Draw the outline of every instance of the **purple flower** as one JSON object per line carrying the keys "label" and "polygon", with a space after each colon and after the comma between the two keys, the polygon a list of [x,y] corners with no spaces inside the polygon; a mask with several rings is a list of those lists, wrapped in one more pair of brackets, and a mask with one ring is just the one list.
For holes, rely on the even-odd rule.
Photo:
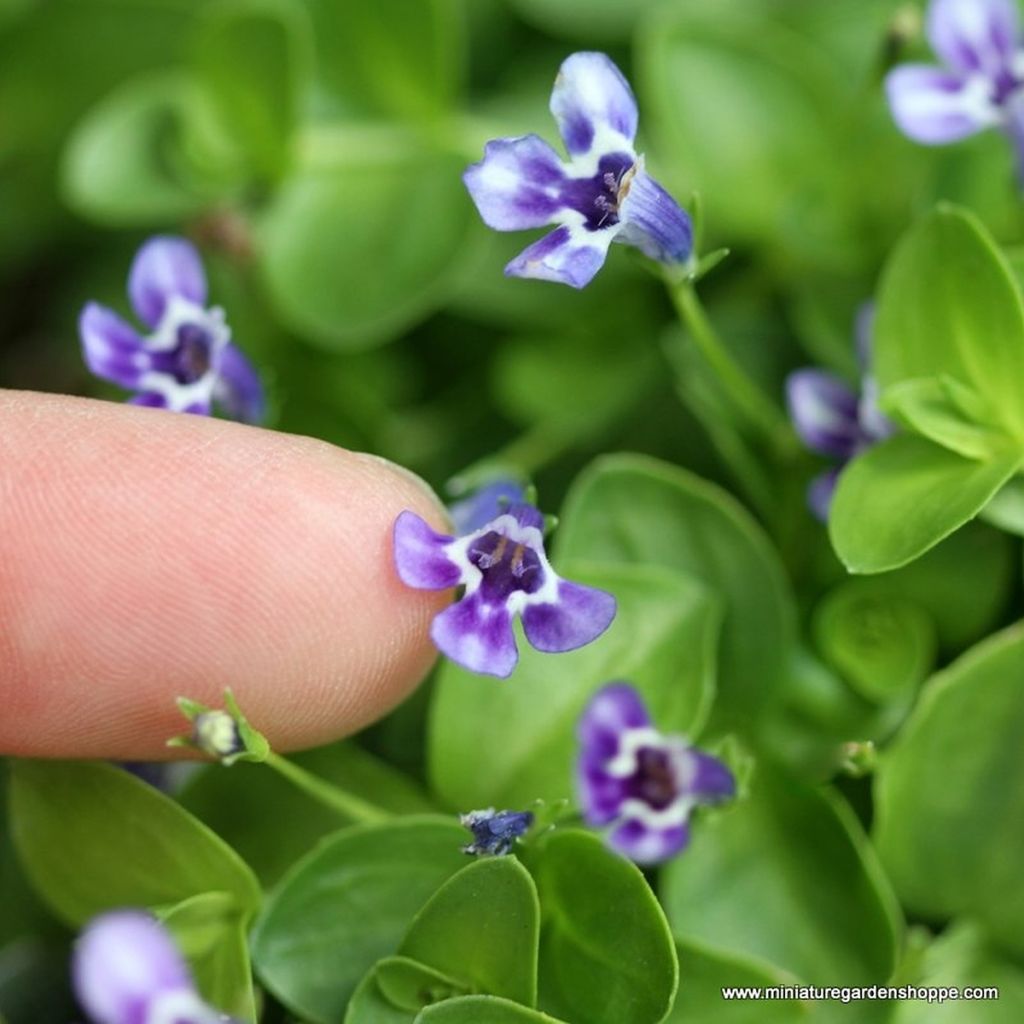
{"label": "purple flower", "polygon": [[873,312],[872,304],[865,304],[858,313],[856,335],[858,357],[863,373],[859,396],[843,379],[830,372],[812,368],[801,369],[790,374],[785,382],[790,418],[807,449],[836,461],[838,465],[815,477],[808,490],[808,503],[813,513],[823,521],[827,520],[831,501],[841,468],[859,453],[891,435],[895,428],[878,408],[876,382],[866,370],[870,362],[870,340]]}
{"label": "purple flower", "polygon": [[581,52],[566,58],[555,81],[550,106],[571,160],[566,164],[552,147],[535,135],[489,141],[482,161],[467,168],[463,178],[486,225],[499,231],[516,231],[557,224],[556,229],[527,248],[506,266],[505,274],[561,282],[582,289],[603,265],[611,241],[634,245],[651,258],[666,263],[683,263],[689,258],[692,247],[692,226],[689,216],[662,187],[645,172],[643,156],[638,156],[633,145],[638,123],[637,105],[630,86],[615,64],[603,53]]}
{"label": "purple flower", "polygon": [[534,815],[529,812],[518,812],[507,810],[497,812],[493,807],[485,810],[473,811],[460,816],[460,823],[473,833],[474,841],[462,849],[466,854],[502,856],[509,853],[519,838],[523,836],[533,823]]}
{"label": "purple flower", "polygon": [[513,616],[521,614],[525,636],[535,649],[546,652],[564,652],[583,646],[598,637],[611,623],[616,607],[614,598],[605,591],[560,579],[548,563],[543,544],[543,517],[535,507],[522,503],[513,505],[476,530],[459,538],[436,533],[425,521],[409,510],[400,514],[394,528],[395,562],[399,577],[410,587],[433,590],[464,586],[463,596],[435,618],[430,634],[438,648],[452,660],[472,671],[503,677],[510,675],[519,657],[513,630]]}
{"label": "purple flower", "polygon": [[207,282],[198,253],[190,242],[182,238],[158,236],[146,241],[134,258],[128,280],[128,295],[137,316],[151,333],[141,334],[110,309],[91,301],[80,315],[79,326],[85,361],[93,373],[136,393],[130,403],[209,416],[214,402],[233,418],[248,422],[260,422],[264,412],[264,393],[256,371],[230,339],[231,334],[220,308],[206,308]]}
{"label": "purple flower", "polygon": [[639,864],[656,864],[678,854],[689,842],[689,817],[695,806],[720,802],[735,796],[735,777],[719,759],[691,747],[684,739],[657,732],[637,691],[626,683],[612,683],[596,693],[582,715],[578,729],[580,751],[577,767],[578,798],[586,822],[595,827],[608,827],[610,845]]}
{"label": "purple flower", "polygon": [[927,14],[926,33],[932,48],[944,66],[912,64],[896,67],[886,78],[886,91],[894,119],[901,130],[912,139],[925,144],[938,145],[957,141],[989,127],[1001,127],[1016,145],[1019,164],[1024,154],[1024,50],[1021,46],[1015,0],[932,0]]}
{"label": "purple flower", "polygon": [[218,1024],[231,1020],[207,1006],[196,992],[189,969],[178,950],[161,925],[149,915],[135,910],[122,910],[104,914],[90,922],[76,943],[72,969],[74,988],[80,1004],[95,1024]]}

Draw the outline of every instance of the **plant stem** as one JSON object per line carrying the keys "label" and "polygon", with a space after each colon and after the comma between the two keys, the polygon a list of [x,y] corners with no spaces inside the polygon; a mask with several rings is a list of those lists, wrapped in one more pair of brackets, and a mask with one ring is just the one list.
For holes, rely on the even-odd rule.
{"label": "plant stem", "polygon": [[279,773],[308,795],[347,818],[359,823],[378,823],[387,820],[391,817],[390,813],[363,800],[339,788],[274,752],[270,752],[264,763]]}

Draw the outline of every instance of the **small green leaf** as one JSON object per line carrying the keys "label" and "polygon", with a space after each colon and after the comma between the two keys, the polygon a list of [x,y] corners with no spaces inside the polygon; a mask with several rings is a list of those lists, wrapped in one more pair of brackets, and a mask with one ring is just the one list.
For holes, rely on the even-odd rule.
{"label": "small green leaf", "polygon": [[1014,955],[1024,955],[1024,891],[1018,881],[1024,850],[1024,763],[1020,757],[1024,738],[1024,708],[1020,682],[1024,674],[1024,629],[1019,625],[984,641],[930,681],[910,720],[882,759],[876,775],[875,841],[901,901],[912,911],[932,919],[963,914],[981,921],[993,938]]}
{"label": "small green leaf", "polygon": [[[555,561],[563,576],[613,592],[619,609],[610,629],[594,642],[578,650],[554,656],[536,651],[520,640],[520,664],[507,685],[497,685],[450,662],[442,668],[433,698],[429,723],[429,769],[434,786],[451,807],[464,811],[491,806],[523,810],[536,799],[556,800],[572,795],[577,722],[590,695],[612,679],[628,679],[640,690],[660,728],[696,737],[704,720],[711,694],[719,614],[718,605],[700,583],[667,569],[637,565],[584,566]],[[552,685],[552,672],[558,672],[558,685]]]}
{"label": "small green leaf", "polygon": [[746,720],[754,719],[785,668],[796,632],[794,601],[780,561],[764,532],[735,499],[714,485],[667,463],[639,455],[613,455],[598,459],[577,478],[565,502],[554,554],[560,558],[658,565],[684,571],[724,598],[726,607],[722,633],[716,714]]}
{"label": "small green leaf", "polygon": [[[378,984],[378,965],[371,968],[356,988],[345,1010],[344,1024],[413,1024],[417,1011],[398,1007],[385,996]],[[396,958],[389,958],[380,964],[389,963]]]}
{"label": "small green leaf", "polygon": [[[543,1013],[497,997],[482,995],[472,995],[445,1001],[424,1009],[415,1019],[415,1024],[565,1024]],[[366,1024],[378,1024],[368,1020]],[[354,1021],[345,1024],[358,1024]],[[390,1024],[384,1020],[381,1024]]]}
{"label": "small green leaf", "polygon": [[678,983],[678,962],[668,925],[662,910],[638,867],[607,848],[600,838],[589,833],[573,830],[553,832],[540,848],[531,868],[537,881],[543,916],[540,953],[540,1007],[568,1020],[599,1024],[656,1024],[669,1013]]}
{"label": "small green leaf", "polygon": [[448,976],[466,982],[467,990],[501,996],[531,1006],[536,1004],[537,974],[537,952],[540,910],[535,886],[528,872],[512,857],[494,857],[475,861],[446,882],[416,916],[399,949],[399,954],[420,962]]}
{"label": "small green leaf", "polygon": [[853,813],[837,793],[809,787],[761,760],[752,778],[748,796],[725,809],[696,821],[689,847],[664,869],[662,897],[676,938],[728,956],[741,956],[815,985],[857,985],[886,982],[892,971],[898,950],[899,911]]}
{"label": "small green leaf", "polygon": [[318,1024],[336,1024],[364,974],[381,958],[395,954],[411,920],[440,885],[467,863],[461,849],[467,834],[453,818],[410,817],[396,823],[348,828],[325,840],[296,864],[270,895],[251,937],[252,958],[261,981],[292,1011]]}
{"label": "small green leaf", "polygon": [[174,904],[206,892],[229,893],[241,915],[253,912],[262,895],[253,873],[231,848],[174,801],[126,771],[103,762],[11,761],[10,804],[13,836],[27,874],[51,907],[71,924],[79,925],[103,910],[126,906],[157,907]]}
{"label": "small green leaf", "polygon": [[1020,466],[1024,452],[1007,451],[984,462],[965,458],[919,437],[900,434],[876,446],[854,460],[842,473],[830,512],[829,532],[837,554],[851,572],[874,573],[896,568],[913,560],[975,516]]}
{"label": "small green leaf", "polygon": [[471,988],[422,963],[404,956],[396,956],[380,960],[373,970],[378,988],[382,996],[395,1007],[417,1013],[425,1006],[442,1000],[469,993]]}
{"label": "small green leaf", "polygon": [[1024,477],[1017,475],[1009,480],[995,495],[985,507],[980,515],[983,519],[1002,530],[1020,536],[1024,536]]}

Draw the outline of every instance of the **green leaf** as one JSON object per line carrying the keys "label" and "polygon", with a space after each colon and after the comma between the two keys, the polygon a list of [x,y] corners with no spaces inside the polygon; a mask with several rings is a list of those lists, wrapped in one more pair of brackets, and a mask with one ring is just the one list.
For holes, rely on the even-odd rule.
{"label": "green leaf", "polygon": [[873,345],[874,371],[883,391],[902,381],[946,375],[985,398],[998,425],[1015,438],[1019,449],[1024,443],[1024,306],[1010,267],[982,224],[971,214],[944,203],[907,233],[889,260],[880,287]]}
{"label": "green leaf", "polygon": [[540,953],[540,1006],[570,1021],[585,1021],[589,1024],[658,1024],[670,1010],[678,982],[678,963],[671,935],[663,912],[638,867],[608,849],[600,838],[590,833],[574,830],[553,832],[542,845],[531,867],[537,881],[543,916]]}
{"label": "green leaf", "polygon": [[281,175],[288,161],[290,137],[296,122],[308,68],[309,26],[303,19],[303,7],[285,0],[224,0],[205,9],[198,27],[192,57],[196,77],[212,105],[221,133],[237,148],[254,176],[273,179]]}
{"label": "green leaf", "polygon": [[716,715],[744,720],[755,719],[782,674],[795,640],[795,611],[793,598],[779,559],[763,531],[735,499],[714,485],[667,463],[637,455],[612,455],[598,459],[577,478],[565,502],[554,552],[560,558],[658,565],[680,570],[698,579],[725,600],[726,612],[722,633]]}
{"label": "green leaf", "polygon": [[935,657],[935,630],[927,613],[917,605],[901,599],[882,596],[860,586],[864,581],[856,580],[842,585],[829,593],[815,610],[814,631],[818,647],[825,659],[864,697],[874,703],[885,703],[913,692],[928,674]]}
{"label": "green leaf", "polygon": [[[415,1024],[564,1024],[554,1018],[540,1012],[497,997],[482,995],[472,995],[445,1001],[424,1009],[415,1019]],[[368,1020],[366,1024],[378,1024]]]}
{"label": "green leaf", "polygon": [[[425,1006],[441,1000],[469,993],[470,989],[462,983],[424,964],[404,956],[396,956],[380,960],[373,970],[380,993],[394,1007],[417,1013]],[[534,942],[534,975],[536,956],[536,936]]]}
{"label": "green leaf", "polygon": [[898,910],[872,852],[851,810],[835,792],[806,786],[760,760],[751,781],[749,794],[734,805],[696,822],[689,848],[664,869],[662,898],[676,938],[728,956],[741,956],[817,985],[857,985],[886,982],[894,966],[898,947]]}
{"label": "green leaf", "polygon": [[981,518],[1004,531],[1020,536],[1024,536],[1024,478],[1018,475],[1012,478],[999,490],[982,511]]}
{"label": "green leaf", "polygon": [[208,1003],[224,1013],[254,1022],[256,1014],[246,934],[246,923],[232,897],[224,893],[210,892],[190,898],[164,912],[162,918],[190,963],[199,990]]}
{"label": "green leaf", "polygon": [[752,987],[761,988],[795,984],[794,978],[764,965],[735,956],[706,949],[694,943],[677,943],[680,968],[680,984],[673,1008],[663,1024],[693,1024],[698,1021],[713,1024],[791,1024],[805,1020],[808,1015],[807,1007],[796,999],[758,1000],[725,1000],[721,992],[724,987]]}
{"label": "green leaf", "polygon": [[123,906],[161,907],[207,892],[229,893],[240,914],[247,915],[257,908],[262,894],[253,873],[231,848],[174,801],[121,768],[100,762],[11,761],[10,805],[13,837],[27,875],[52,908],[70,923],[78,926],[100,911]]}
{"label": "green leaf", "polygon": [[663,0],[633,0],[625,5],[621,0],[511,0],[512,5],[523,18],[547,32],[574,39],[620,41],[628,41],[635,26],[642,16],[659,5]]}
{"label": "green leaf", "polygon": [[455,820],[437,817],[410,817],[394,823],[348,828],[327,839],[293,867],[269,897],[251,937],[252,957],[261,981],[292,1011],[318,1024],[335,1024],[363,976],[379,959],[395,953],[412,918],[445,880],[466,864],[461,849],[468,835]]}
{"label": "green leaf", "polygon": [[720,608],[702,585],[668,569],[632,565],[592,567],[555,562],[563,576],[608,590],[616,596],[619,611],[607,634],[579,650],[555,656],[538,652],[520,641],[521,661],[508,684],[497,684],[449,663],[441,668],[430,712],[428,762],[434,787],[448,804],[463,811],[490,806],[526,808],[534,799],[557,800],[571,795],[576,723],[590,695],[612,679],[629,679],[642,694],[660,728],[693,736],[699,734],[713,689],[714,654]]}
{"label": "green leaf", "polygon": [[1015,955],[1024,955],[1024,892],[1019,883],[1019,869],[1024,853],[1024,763],[1021,758],[1024,717],[1020,683],[1024,670],[1024,628],[1016,626],[984,641],[934,678],[893,746],[885,753],[876,776],[875,841],[901,901],[913,912],[936,919],[964,913],[982,922],[993,938]]}
{"label": "green leaf", "polygon": [[1003,959],[992,948],[976,925],[968,922],[955,922],[926,949],[919,975],[914,978],[914,984],[926,987],[996,987],[999,998],[984,1000],[962,1000],[950,999],[940,1004],[922,1000],[904,1000],[894,1007],[891,1024],[1017,1024],[1024,1016],[1024,971]]}
{"label": "green leaf", "polygon": [[1009,451],[983,462],[965,458],[919,437],[900,434],[876,446],[854,460],[842,472],[830,512],[829,531],[835,551],[851,573],[874,573],[896,568],[912,561],[975,516],[1020,466],[1024,453]]}
{"label": "green leaf", "polygon": [[360,349],[389,340],[442,304],[457,267],[453,267],[472,223],[472,209],[459,176],[465,162],[461,157],[422,150],[403,137],[379,143],[376,149],[358,138],[334,140],[342,155],[332,166],[304,167],[289,177],[273,201],[262,228],[263,267],[271,299],[285,324],[311,341],[330,350]]}
{"label": "green leaf", "polygon": [[[355,990],[345,1012],[344,1024],[413,1024],[416,1015],[415,1011],[402,1008],[393,1004],[384,994],[378,984],[378,964],[366,974]],[[394,958],[389,958],[380,964],[390,963]]]}
{"label": "green leaf", "polygon": [[447,881],[418,913],[398,950],[400,955],[416,960],[450,977],[466,982],[467,990],[501,996],[531,1006],[536,1004],[537,976],[537,952],[540,910],[535,886],[528,872],[512,856],[477,860]]}

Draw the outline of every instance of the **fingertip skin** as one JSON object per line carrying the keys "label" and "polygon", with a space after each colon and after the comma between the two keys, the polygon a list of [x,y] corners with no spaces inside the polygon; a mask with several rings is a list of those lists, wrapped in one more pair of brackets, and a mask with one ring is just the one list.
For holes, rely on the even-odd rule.
{"label": "fingertip skin", "polygon": [[395,574],[391,549],[393,520],[408,507],[443,529],[444,514],[436,500],[412,475],[375,457],[348,452],[316,440],[201,417],[83,399],[0,391],[0,753],[23,756],[163,758],[166,739],[185,730],[173,699],[181,695],[216,706],[229,686],[252,723],[281,750],[324,743],[365,725],[396,704],[427,673],[435,656],[428,625],[449,596],[406,588]]}

